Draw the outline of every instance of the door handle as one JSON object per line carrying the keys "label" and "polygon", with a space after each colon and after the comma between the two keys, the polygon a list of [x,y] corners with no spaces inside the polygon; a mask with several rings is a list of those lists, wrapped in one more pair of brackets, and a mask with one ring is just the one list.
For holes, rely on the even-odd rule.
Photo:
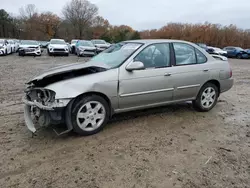
{"label": "door handle", "polygon": [[203,72],[208,72],[209,70],[208,69],[204,69]]}
{"label": "door handle", "polygon": [[171,73],[165,73],[164,76],[171,76]]}

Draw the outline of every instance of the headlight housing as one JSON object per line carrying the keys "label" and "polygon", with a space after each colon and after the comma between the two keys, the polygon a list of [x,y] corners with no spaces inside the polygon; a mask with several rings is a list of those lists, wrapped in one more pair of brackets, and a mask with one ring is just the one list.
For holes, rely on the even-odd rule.
{"label": "headlight housing", "polygon": [[24,92],[26,93],[26,98],[30,101],[35,101],[40,103],[44,105],[48,105],[47,104],[55,101],[55,97],[56,93],[53,91],[48,89],[42,88],[30,88],[32,89],[28,89]]}

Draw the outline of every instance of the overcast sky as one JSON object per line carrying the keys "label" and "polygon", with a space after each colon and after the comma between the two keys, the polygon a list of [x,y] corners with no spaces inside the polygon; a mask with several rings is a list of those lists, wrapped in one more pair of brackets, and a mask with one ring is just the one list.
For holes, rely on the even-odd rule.
{"label": "overcast sky", "polygon": [[[206,21],[214,23],[219,23],[223,25],[234,24],[242,28],[246,29],[250,28],[250,0],[89,0],[98,6],[100,15],[109,20],[110,24],[119,25],[124,24],[129,25],[138,30],[159,28],[169,22],[196,23],[202,23]],[[62,16],[61,12],[62,8],[68,0],[1,0],[0,7],[14,14],[18,14],[19,8],[26,4],[35,4],[39,12],[46,11],[50,11]]]}

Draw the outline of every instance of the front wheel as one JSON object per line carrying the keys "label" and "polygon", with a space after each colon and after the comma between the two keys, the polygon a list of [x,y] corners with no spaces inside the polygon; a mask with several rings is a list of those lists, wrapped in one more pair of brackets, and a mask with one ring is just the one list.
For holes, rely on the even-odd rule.
{"label": "front wheel", "polygon": [[238,59],[242,59],[242,54],[237,54],[236,58]]}
{"label": "front wheel", "polygon": [[86,136],[95,134],[101,131],[104,127],[109,119],[110,115],[110,109],[108,104],[106,100],[101,97],[97,95],[93,95],[89,96],[85,96],[79,100],[75,101],[72,107],[71,118],[73,128],[75,132],[81,135]]}
{"label": "front wheel", "polygon": [[207,112],[211,110],[216,104],[218,99],[219,93],[217,86],[211,83],[207,83],[201,88],[197,97],[196,100],[193,101],[193,105],[196,110],[203,112]]}

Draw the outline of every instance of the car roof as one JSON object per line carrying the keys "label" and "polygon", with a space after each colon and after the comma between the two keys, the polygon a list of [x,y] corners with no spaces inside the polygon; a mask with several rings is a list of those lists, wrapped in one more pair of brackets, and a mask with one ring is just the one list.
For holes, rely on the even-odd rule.
{"label": "car roof", "polygon": [[133,40],[123,41],[126,42],[131,42],[138,43],[149,44],[165,42],[178,42],[190,44],[196,44],[194,43],[182,40],[168,39],[143,39],[141,40]]}

